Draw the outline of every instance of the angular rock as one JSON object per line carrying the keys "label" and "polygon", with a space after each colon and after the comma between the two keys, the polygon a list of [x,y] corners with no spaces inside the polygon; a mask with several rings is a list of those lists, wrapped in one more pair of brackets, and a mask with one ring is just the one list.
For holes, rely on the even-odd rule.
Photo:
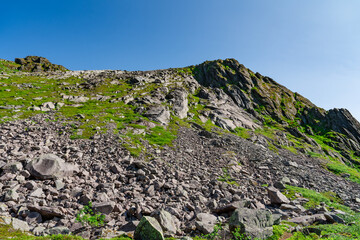
{"label": "angular rock", "polygon": [[23,168],[23,167],[22,163],[18,162],[10,162],[12,163],[8,163],[2,168],[4,171],[8,171],[14,173],[21,171]]}
{"label": "angular rock", "polygon": [[309,215],[297,217],[290,219],[287,221],[292,222],[303,226],[307,226],[312,224],[316,222],[322,224],[326,223],[327,219],[324,214],[316,214],[312,215]]}
{"label": "angular rock", "polygon": [[161,226],[164,232],[166,232],[170,234],[176,234],[177,230],[177,227],[174,221],[174,216],[172,215],[168,212],[164,210],[159,210],[161,211],[157,211],[151,216],[155,217]]}
{"label": "angular rock", "polygon": [[15,191],[17,190],[11,189],[7,191],[4,196],[4,200],[5,202],[12,201],[17,202],[19,199],[19,194]]}
{"label": "angular rock", "polygon": [[54,227],[47,230],[47,231],[49,234],[50,235],[56,235],[60,234],[63,235],[67,235],[71,233],[69,229],[69,228],[62,226],[58,226],[60,227]]}
{"label": "angular rock", "polygon": [[111,213],[114,209],[115,205],[115,202],[109,201],[107,202],[95,203],[93,204],[93,208],[95,212],[100,212],[107,215]]}
{"label": "angular rock", "polygon": [[134,235],[134,239],[137,240],[164,240],[163,232],[161,227],[157,220],[156,219],[152,217],[144,216],[140,221],[137,227],[136,228]]}
{"label": "angular rock", "polygon": [[60,208],[61,207],[50,207],[42,206],[28,205],[27,207],[30,211],[37,212],[44,218],[46,219],[50,219],[54,217],[58,217],[61,218],[65,216],[63,212]]}
{"label": "angular rock", "polygon": [[272,215],[270,211],[257,209],[249,209],[243,208],[241,209],[237,209],[232,215],[229,220],[229,225],[231,232],[232,232],[239,227],[240,233],[244,234],[253,238],[257,238],[264,239],[271,236],[273,233],[273,228],[274,220]]}
{"label": "angular rock", "polygon": [[267,188],[269,199],[270,197],[271,204],[281,204],[285,203],[286,204],[290,203],[289,199],[284,195],[277,189],[273,187],[269,187]]}
{"label": "angular rock", "polygon": [[324,213],[324,215],[327,221],[332,224],[333,223],[345,224],[345,221],[340,217],[335,214],[331,213]]}
{"label": "angular rock", "polygon": [[195,225],[198,230],[205,234],[209,234],[209,233],[213,232],[215,226],[217,222],[217,217],[211,214],[205,213],[200,213],[196,215],[197,221],[195,221]]}
{"label": "angular rock", "polygon": [[37,159],[32,160],[27,166],[27,169],[33,177],[44,180],[46,179],[50,179],[61,178],[63,177],[72,175],[74,171],[78,171],[78,170],[77,166],[70,164],[65,163],[65,161],[53,154],[44,154],[46,155],[42,155]]}
{"label": "angular rock", "polygon": [[159,105],[149,107],[144,116],[149,118],[150,119],[160,123],[165,124],[169,123],[170,119],[170,113],[168,109],[165,106]]}
{"label": "angular rock", "polygon": [[241,201],[233,202],[229,204],[219,208],[213,210],[213,212],[219,214],[232,212],[239,208],[249,208],[251,203],[251,202],[247,200],[245,200]]}
{"label": "angular rock", "polygon": [[176,116],[177,116],[181,119],[187,117],[187,113],[189,109],[188,106],[188,94],[186,90],[184,89],[175,89],[175,90],[170,92],[167,96],[167,97],[173,105],[173,110]]}
{"label": "angular rock", "polygon": [[34,225],[42,222],[42,217],[40,213],[36,212],[31,212],[27,215],[26,219],[25,219],[28,224],[34,226]]}
{"label": "angular rock", "polygon": [[16,218],[12,218],[12,226],[15,230],[26,231],[30,231],[30,228],[27,222],[20,220]]}

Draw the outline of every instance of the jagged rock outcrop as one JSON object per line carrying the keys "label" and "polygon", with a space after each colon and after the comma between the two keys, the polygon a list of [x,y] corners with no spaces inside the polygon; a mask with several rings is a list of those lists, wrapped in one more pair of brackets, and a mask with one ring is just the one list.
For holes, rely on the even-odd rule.
{"label": "jagged rock outcrop", "polygon": [[47,59],[42,57],[34,56],[28,56],[25,58],[17,58],[15,59],[15,63],[20,65],[17,70],[28,72],[46,72],[61,71],[65,71],[69,70],[60,65],[53,64]]}
{"label": "jagged rock outcrop", "polygon": [[[351,159],[352,153],[360,157],[360,124],[351,114],[347,109],[333,109],[326,111],[316,106],[298,93],[294,92],[279,84],[272,79],[253,72],[237,62],[235,59],[227,59],[221,60],[206,62],[195,67],[195,77],[200,84],[206,87],[210,87],[216,93],[219,89],[223,89],[223,93],[215,95],[221,96],[221,99],[231,98],[238,107],[234,112],[240,112],[244,110],[251,115],[264,123],[268,124],[274,121],[283,126],[290,134],[304,139],[310,144],[316,146],[316,142],[308,138],[306,134],[312,135],[316,134],[325,136],[331,140],[327,142],[334,149],[341,152],[342,156],[352,163],[358,164]],[[223,111],[225,107],[220,107],[221,110],[212,110],[212,120],[216,125],[229,130],[233,130],[238,122],[248,122],[240,118],[233,121],[229,115],[223,114],[221,118],[217,118],[216,111]],[[211,93],[200,92],[199,97],[208,98],[214,103]],[[298,130],[299,127],[305,129],[305,133]],[[252,126],[247,123],[244,127]],[[312,151],[316,151],[315,147]]]}

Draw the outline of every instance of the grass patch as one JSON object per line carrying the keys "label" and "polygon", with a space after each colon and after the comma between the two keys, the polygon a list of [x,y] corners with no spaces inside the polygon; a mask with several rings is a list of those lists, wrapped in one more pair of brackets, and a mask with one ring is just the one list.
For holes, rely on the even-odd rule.
{"label": "grass patch", "polygon": [[249,139],[251,136],[249,132],[250,131],[244,128],[238,127],[234,129],[235,136],[236,135],[240,137],[245,139]]}
{"label": "grass patch", "polygon": [[352,168],[344,164],[337,162],[331,162],[326,165],[326,168],[330,171],[338,175],[347,174],[349,174],[350,175],[349,180],[350,180],[359,184],[360,184],[360,172],[354,168]]}
{"label": "grass patch", "polygon": [[320,205],[321,202],[324,202],[327,206],[335,208],[351,214],[354,212],[348,207],[343,205],[343,201],[336,193],[332,192],[324,192],[320,193],[313,190],[298,187],[287,185],[286,186],[286,190],[284,191],[284,195],[288,197],[290,199],[296,199],[295,193],[300,193],[303,197],[308,199],[309,201],[303,206],[308,209],[310,208],[314,208]]}
{"label": "grass patch", "polygon": [[172,134],[174,133],[170,131],[161,126],[157,126],[153,128],[145,135],[145,139],[149,141],[150,144],[155,144],[161,146],[167,145],[171,145],[172,141],[176,138],[176,135]]}

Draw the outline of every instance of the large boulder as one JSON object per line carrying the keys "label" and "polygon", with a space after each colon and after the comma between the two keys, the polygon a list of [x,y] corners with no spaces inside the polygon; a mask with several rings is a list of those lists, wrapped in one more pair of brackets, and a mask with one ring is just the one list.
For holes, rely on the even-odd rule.
{"label": "large boulder", "polygon": [[157,220],[155,218],[147,216],[144,216],[140,221],[137,227],[136,228],[134,235],[134,239],[137,240],[164,240],[163,232],[161,227]]}
{"label": "large boulder", "polygon": [[47,179],[53,179],[60,178],[72,175],[73,173],[78,171],[78,167],[75,165],[69,164],[57,156],[53,154],[44,154],[46,155],[42,155],[38,158],[33,160],[27,165],[27,169],[33,177],[44,180]]}
{"label": "large boulder", "polygon": [[272,215],[270,211],[266,210],[256,209],[241,208],[236,210],[229,219],[229,223],[230,231],[233,232],[237,229],[241,233],[253,238],[257,238],[264,239],[271,236],[273,233],[273,228],[274,220]]}

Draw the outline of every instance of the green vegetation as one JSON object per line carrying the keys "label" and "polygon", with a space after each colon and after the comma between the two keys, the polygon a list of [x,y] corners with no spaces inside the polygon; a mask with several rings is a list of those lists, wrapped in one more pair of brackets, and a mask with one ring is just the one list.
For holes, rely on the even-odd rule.
{"label": "green vegetation", "polygon": [[250,131],[244,128],[238,127],[234,129],[235,136],[236,135],[240,137],[245,139],[249,139],[251,136],[249,132]]}
{"label": "green vegetation", "polygon": [[92,203],[91,200],[88,204],[83,207],[76,216],[76,221],[77,221],[83,224],[87,224],[91,226],[95,226],[96,227],[104,225],[105,215],[99,213],[95,213],[92,207]]}
{"label": "green vegetation", "polygon": [[5,73],[10,73],[19,71],[17,69],[20,65],[15,63],[15,62],[8,61],[4,60],[0,60],[0,72]]}
{"label": "green vegetation", "polygon": [[360,172],[356,169],[343,164],[338,162],[331,162],[333,163],[328,163],[326,166],[328,170],[338,175],[348,174],[349,176],[349,180],[360,184]]}
{"label": "green vegetation", "polygon": [[166,145],[170,145],[172,142],[176,137],[172,132],[165,129],[161,126],[157,126],[151,129],[150,129],[149,133],[145,135],[145,139],[149,141],[150,144],[155,144],[161,146]]}
{"label": "green vegetation", "polygon": [[194,66],[188,66],[190,67],[180,68],[176,68],[176,71],[180,74],[190,75],[194,75],[196,70],[196,67]]}
{"label": "green vegetation", "polygon": [[324,202],[327,206],[347,212],[352,214],[353,212],[347,207],[343,205],[343,201],[336,193],[332,192],[325,192],[319,193],[313,190],[298,187],[287,185],[286,186],[286,190],[283,191],[284,195],[288,197],[290,199],[296,199],[296,193],[301,194],[301,196],[308,199],[309,201],[303,206],[306,208],[313,208],[319,206],[321,202]]}
{"label": "green vegetation", "polygon": [[231,185],[235,185],[239,186],[240,185],[236,182],[237,181],[233,179],[229,173],[227,168],[222,168],[223,173],[218,179],[218,181],[226,182],[226,183]]}

